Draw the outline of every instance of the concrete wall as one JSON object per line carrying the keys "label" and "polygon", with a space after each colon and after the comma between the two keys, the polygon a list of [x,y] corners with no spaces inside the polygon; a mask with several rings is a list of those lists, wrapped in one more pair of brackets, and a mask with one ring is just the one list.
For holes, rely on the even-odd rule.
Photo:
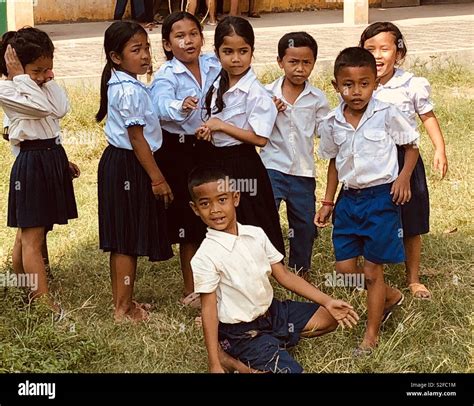
{"label": "concrete wall", "polygon": [[[34,21],[38,24],[50,22],[98,21],[109,20],[113,19],[113,13],[115,5],[115,0],[36,0],[37,4],[34,8]],[[257,0],[259,10],[266,12],[288,11],[315,8],[342,8],[343,0]],[[382,0],[369,0],[370,6],[380,6]],[[242,0],[242,8],[244,12],[248,7],[248,1]],[[226,10],[228,7],[229,0],[225,0]],[[125,17],[131,15],[128,10]],[[180,1],[175,1],[176,4],[180,4]],[[161,3],[167,4],[166,0]]]}

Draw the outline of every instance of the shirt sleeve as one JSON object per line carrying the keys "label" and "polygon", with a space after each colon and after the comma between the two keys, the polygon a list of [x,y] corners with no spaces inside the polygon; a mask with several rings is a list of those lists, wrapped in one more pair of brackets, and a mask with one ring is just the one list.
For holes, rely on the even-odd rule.
{"label": "shirt sleeve", "polygon": [[335,143],[333,133],[333,129],[329,119],[325,117],[320,123],[318,127],[318,133],[320,140],[318,151],[319,157],[323,159],[331,159],[336,157],[339,150],[339,146]]}
{"label": "shirt sleeve", "polygon": [[259,232],[261,233],[261,237],[263,242],[263,246],[265,250],[265,253],[271,265],[272,265],[279,262],[283,260],[284,256],[275,248],[266,234],[263,229],[259,228]]}
{"label": "shirt sleeve", "polygon": [[[151,88],[151,93],[153,104],[159,116],[160,120],[168,121],[172,121],[180,123],[185,121],[189,117],[189,112],[184,112],[182,109],[183,103],[185,98],[179,99],[177,95],[177,84],[173,77],[169,77],[164,73],[158,73],[153,82]],[[187,95],[192,97],[192,94]]]}
{"label": "shirt sleeve", "polygon": [[124,121],[126,129],[132,126],[146,126],[145,115],[145,110],[146,110],[143,99],[144,95],[142,95],[138,86],[132,84],[128,86],[123,83],[124,91],[119,99],[118,108],[119,113]]}
{"label": "shirt sleeve", "polygon": [[266,90],[259,87],[258,92],[251,88],[249,91],[246,107],[246,114],[248,118],[248,122],[255,134],[261,137],[270,138],[278,113],[277,109],[270,95]]}
{"label": "shirt sleeve", "polygon": [[56,119],[60,119],[68,113],[69,109],[69,102],[65,90],[61,87],[60,87],[56,81],[52,80],[44,84],[42,87],[51,106],[52,112],[52,117]]}
{"label": "shirt sleeve", "polygon": [[[328,101],[324,93],[321,92],[321,97],[320,101],[316,106],[316,129],[318,129],[323,120],[327,115],[330,111],[330,109]],[[317,137],[320,137],[319,131],[317,131]]]}
{"label": "shirt sleeve", "polygon": [[420,77],[415,77],[410,80],[409,85],[415,110],[419,115],[428,113],[434,109],[434,105],[431,99],[431,87],[427,79]]}
{"label": "shirt sleeve", "polygon": [[419,134],[417,130],[413,128],[407,116],[400,110],[395,105],[391,105],[388,109],[388,118],[386,121],[386,129],[388,133],[392,138],[397,145],[418,145],[419,141]]}
{"label": "shirt sleeve", "polygon": [[191,261],[191,267],[193,272],[194,286],[194,291],[197,293],[210,293],[214,292],[217,288],[220,280],[220,275],[217,269],[211,259],[198,251]]}
{"label": "shirt sleeve", "polygon": [[2,86],[0,82],[0,104],[15,112],[15,118],[22,119],[39,119],[44,118],[52,114],[52,107],[45,93],[41,89],[26,73],[13,78],[13,86],[5,81]]}

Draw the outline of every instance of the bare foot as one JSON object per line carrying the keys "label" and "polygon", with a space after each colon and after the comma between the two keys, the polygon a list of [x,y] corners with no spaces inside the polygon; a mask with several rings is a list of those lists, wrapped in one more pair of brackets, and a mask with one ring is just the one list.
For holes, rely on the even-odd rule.
{"label": "bare foot", "polygon": [[136,302],[132,302],[132,305],[126,313],[122,310],[116,310],[114,316],[115,321],[117,322],[130,321],[134,323],[137,323],[149,320],[149,315],[148,311],[144,308],[136,305]]}

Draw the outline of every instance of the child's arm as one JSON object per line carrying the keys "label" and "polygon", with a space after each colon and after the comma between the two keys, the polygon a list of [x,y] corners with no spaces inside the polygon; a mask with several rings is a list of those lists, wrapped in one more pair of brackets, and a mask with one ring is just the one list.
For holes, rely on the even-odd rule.
{"label": "child's arm", "polygon": [[211,132],[223,132],[242,142],[258,146],[259,147],[264,147],[267,143],[268,139],[264,137],[257,135],[254,131],[250,130],[246,130],[236,127],[221,120],[217,118],[211,118],[201,127],[196,130],[196,133],[199,139],[204,139],[208,133],[206,130],[207,129]]}
{"label": "child's arm", "polygon": [[337,190],[338,182],[338,175],[335,163],[335,158],[331,158],[329,163],[327,173],[327,182],[325,196],[323,201],[323,205],[317,212],[315,216],[314,223],[319,227],[326,227],[328,223],[329,218],[333,210],[334,206],[334,198]]}
{"label": "child's arm", "polygon": [[208,360],[209,372],[214,373],[223,373],[225,372],[219,360],[218,324],[217,305],[217,301],[216,292],[210,293],[200,293],[202,309],[202,320],[205,342],[208,355]]}
{"label": "child's arm", "polygon": [[346,326],[350,328],[357,324],[359,317],[351,305],[343,301],[335,299],[325,294],[299,276],[290,271],[280,262],[271,265],[272,275],[277,281],[281,285],[291,291],[305,298],[325,307],[328,311],[336,320],[343,329]]}
{"label": "child's arm", "polygon": [[396,180],[393,182],[390,194],[393,195],[392,199],[394,203],[398,205],[406,203],[411,199],[411,195],[410,182],[411,175],[416,165],[419,155],[419,148],[415,145],[404,145],[405,151],[404,165],[402,170]]}
{"label": "child's arm", "polygon": [[422,121],[435,149],[434,156],[433,164],[435,169],[440,171],[442,178],[446,175],[448,168],[448,163],[445,151],[445,143],[439,123],[433,111],[431,111],[424,114],[420,114],[419,116]]}
{"label": "child's arm", "polygon": [[136,125],[128,127],[128,135],[135,154],[138,160],[147,173],[150,178],[153,194],[164,201],[166,209],[173,200],[173,194],[161,171],[157,165],[149,146],[143,135],[143,127]]}
{"label": "child's arm", "polygon": [[48,71],[49,77],[47,81],[43,85],[43,90],[46,94],[51,106],[52,110],[52,114],[51,114],[53,118],[60,119],[66,115],[69,110],[69,102],[66,93],[63,88],[58,85],[54,80],[54,74],[52,70]]}

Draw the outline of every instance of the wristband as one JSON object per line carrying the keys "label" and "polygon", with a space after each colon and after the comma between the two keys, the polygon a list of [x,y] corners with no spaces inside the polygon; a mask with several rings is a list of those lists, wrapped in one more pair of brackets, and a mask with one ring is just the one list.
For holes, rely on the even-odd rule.
{"label": "wristband", "polygon": [[321,202],[323,206],[331,206],[331,207],[335,206],[334,202],[332,201],[326,200],[322,200],[319,202]]}
{"label": "wristband", "polygon": [[164,178],[161,180],[156,182],[152,182],[151,185],[153,187],[159,186],[160,185],[165,182],[165,178]]}

